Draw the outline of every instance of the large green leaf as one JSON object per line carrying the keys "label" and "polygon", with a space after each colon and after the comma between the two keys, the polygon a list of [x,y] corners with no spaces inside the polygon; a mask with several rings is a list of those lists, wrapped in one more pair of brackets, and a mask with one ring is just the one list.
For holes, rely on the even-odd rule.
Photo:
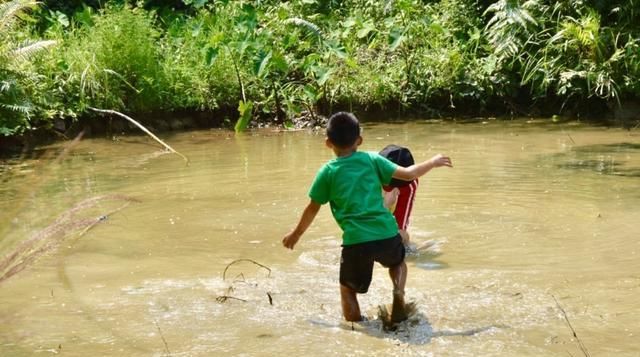
{"label": "large green leaf", "polygon": [[319,99],[319,94],[317,90],[313,87],[309,85],[305,85],[303,88],[303,91],[309,102],[314,103]]}
{"label": "large green leaf", "polygon": [[219,53],[219,49],[218,48],[208,47],[206,51],[205,58],[205,62],[208,66],[212,66],[216,59]]}
{"label": "large green leaf", "polygon": [[389,36],[389,47],[391,51],[395,51],[402,43],[405,39],[405,33],[404,29],[398,28],[394,28],[390,31]]}
{"label": "large green leaf", "polygon": [[256,59],[254,66],[254,72],[260,79],[268,74],[268,69],[271,57],[272,57],[272,51],[267,52],[269,53],[262,53],[264,52],[259,53]]}
{"label": "large green leaf", "polygon": [[319,86],[323,86],[326,82],[331,76],[334,71],[332,68],[328,68],[323,66],[313,66],[312,69],[316,77],[316,82]]}
{"label": "large green leaf", "polygon": [[238,107],[239,117],[238,121],[237,121],[234,129],[236,133],[243,132],[247,127],[252,118],[252,114],[254,103],[250,101],[245,102],[241,100]]}

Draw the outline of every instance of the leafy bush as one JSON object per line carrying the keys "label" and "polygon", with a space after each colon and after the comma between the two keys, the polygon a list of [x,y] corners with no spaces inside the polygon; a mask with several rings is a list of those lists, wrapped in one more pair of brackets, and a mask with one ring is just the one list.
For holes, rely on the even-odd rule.
{"label": "leafy bush", "polygon": [[76,113],[81,113],[89,106],[135,111],[142,111],[164,108],[160,91],[166,79],[160,65],[160,48],[158,44],[161,35],[154,25],[154,14],[141,9],[125,7],[108,7],[93,19],[94,25],[75,28],[66,36],[62,50],[58,53],[59,57],[51,60],[49,71],[54,71],[52,87],[57,89],[61,100],[68,106],[72,107]]}
{"label": "leafy bush", "polygon": [[[86,108],[92,106],[132,112],[152,111],[238,109],[237,116],[242,117],[241,128],[257,117],[286,124],[304,112],[329,111],[335,105],[352,105],[415,110],[511,110],[518,105],[547,104],[555,113],[569,104],[575,108],[590,102],[614,104],[623,99],[640,97],[640,3],[627,1],[469,0],[408,0],[386,1],[363,0],[225,1],[201,0],[132,2],[121,0],[106,1],[104,9],[94,0],[82,2],[45,2],[51,6],[34,15],[41,20],[30,27],[17,27],[16,16],[5,16],[0,25],[0,129],[5,134],[18,133],[32,126],[48,126],[51,118],[87,115]],[[15,51],[44,48],[54,42],[42,42],[35,46],[23,45],[23,40],[42,36],[55,39],[59,45],[40,58],[16,59]],[[1,5],[11,4],[26,8],[32,1],[14,0]]]}
{"label": "leafy bush", "polygon": [[34,118],[42,117],[41,108],[35,103],[33,98],[37,98],[43,94],[42,78],[31,65],[30,60],[37,54],[56,43],[52,41],[44,41],[32,40],[27,32],[17,30],[20,18],[27,10],[35,6],[37,2],[22,0],[15,0],[0,4],[0,134],[5,136],[18,134],[33,127]]}

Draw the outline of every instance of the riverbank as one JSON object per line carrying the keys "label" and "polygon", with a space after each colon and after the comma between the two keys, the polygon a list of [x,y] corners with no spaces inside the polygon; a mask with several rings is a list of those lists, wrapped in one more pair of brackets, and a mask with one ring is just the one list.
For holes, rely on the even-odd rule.
{"label": "riverbank", "polygon": [[[335,107],[334,111],[344,110],[353,111],[364,122],[379,122],[418,121],[429,119],[462,123],[473,123],[491,120],[511,120],[515,118],[531,118],[547,120],[553,122],[581,121],[607,127],[621,127],[627,129],[637,129],[640,122],[640,102],[627,101],[621,106],[608,111],[607,107],[598,106],[599,110],[594,110],[572,116],[564,116],[542,113],[538,110],[523,116],[524,108],[508,113],[502,112],[479,115],[474,115],[471,110],[463,114],[458,110],[437,111],[433,110],[428,113],[406,110],[392,110],[380,108]],[[118,116],[100,114],[95,116],[71,120],[55,120],[51,129],[31,131],[19,136],[0,137],[0,157],[9,157],[19,155],[28,155],[35,148],[58,141],[72,140],[82,133],[82,138],[101,137],[115,138],[126,135],[145,135],[139,128]],[[163,112],[136,114],[128,114],[155,134],[163,135],[191,130],[224,128],[233,130],[238,114],[230,107],[225,110],[209,111],[195,111]],[[312,113],[306,112],[286,123],[277,122],[276,118],[258,118],[250,124],[250,128],[272,128],[282,130],[297,129],[317,129],[324,128],[327,118],[332,112]]]}
{"label": "riverbank", "polygon": [[[33,22],[20,22],[8,12],[7,26],[0,28],[0,129],[0,136],[38,135],[42,131],[86,127],[93,131],[102,131],[104,117],[94,115],[88,108],[101,108],[127,113],[144,122],[148,116],[173,117],[167,120],[154,118],[146,124],[159,131],[195,126],[216,127],[233,126],[238,117],[255,125],[278,125],[291,128],[306,111],[327,115],[340,108],[382,116],[398,114],[425,117],[486,116],[506,117],[517,116],[589,118],[614,117],[616,102],[640,99],[640,12],[629,6],[574,4],[559,7],[548,1],[519,2],[455,0],[431,2],[407,1],[372,3],[354,2],[196,2],[175,8],[168,5],[126,5],[110,0],[101,5],[91,3],[47,2],[40,8],[23,7],[22,16],[31,15]],[[120,130],[113,120],[107,130]],[[174,118],[189,113],[183,122]]]}

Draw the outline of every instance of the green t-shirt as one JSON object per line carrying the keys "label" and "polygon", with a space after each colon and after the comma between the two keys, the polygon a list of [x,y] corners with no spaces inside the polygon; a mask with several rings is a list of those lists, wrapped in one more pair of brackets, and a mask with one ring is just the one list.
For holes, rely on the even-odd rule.
{"label": "green t-shirt", "polygon": [[309,191],[309,197],[318,204],[330,203],[333,216],[343,232],[343,245],[349,245],[390,238],[396,235],[398,231],[396,220],[389,210],[384,207],[382,193],[382,184],[388,184],[397,168],[396,164],[376,153],[357,151],[347,157],[338,157],[328,162],[319,170]]}

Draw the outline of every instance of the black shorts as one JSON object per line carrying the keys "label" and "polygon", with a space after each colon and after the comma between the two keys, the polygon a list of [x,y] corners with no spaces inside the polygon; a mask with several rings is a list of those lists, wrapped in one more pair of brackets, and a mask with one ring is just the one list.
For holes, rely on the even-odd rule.
{"label": "black shorts", "polygon": [[346,246],[343,246],[340,267],[340,283],[352,289],[358,293],[366,293],[372,280],[372,276],[374,261],[378,262],[385,267],[390,268],[394,267],[400,264],[404,261],[405,251],[401,236],[399,234],[391,238]]}

